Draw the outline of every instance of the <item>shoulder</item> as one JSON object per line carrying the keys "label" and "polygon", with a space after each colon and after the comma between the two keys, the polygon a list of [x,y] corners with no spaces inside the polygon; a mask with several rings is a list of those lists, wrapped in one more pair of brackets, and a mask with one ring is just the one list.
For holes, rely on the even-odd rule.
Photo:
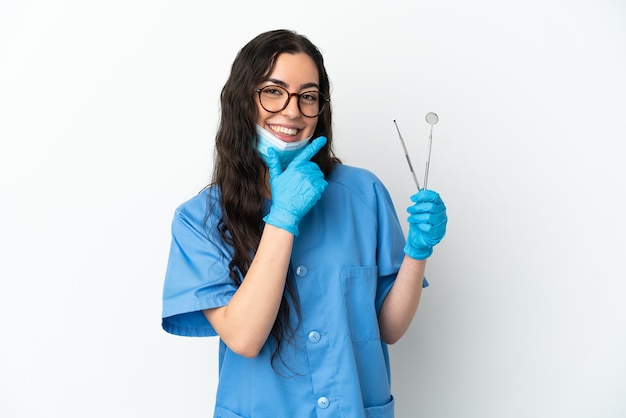
{"label": "shoulder", "polygon": [[327,178],[328,184],[328,189],[333,195],[341,194],[345,196],[352,196],[352,199],[357,199],[369,207],[377,207],[381,201],[389,201],[391,200],[387,189],[380,179],[372,172],[366,169],[358,167],[341,164],[337,164],[331,173]]}
{"label": "shoulder", "polygon": [[334,166],[332,171],[327,180],[330,182],[334,182],[349,185],[363,185],[382,184],[379,178],[372,172],[364,168],[346,165],[344,164],[338,164]]}
{"label": "shoulder", "polygon": [[215,215],[219,216],[220,211],[219,198],[219,192],[217,187],[209,186],[202,190],[196,195],[192,197],[178,206],[175,211],[175,217],[174,221],[181,221],[192,224],[197,226],[205,224],[209,217],[213,217]]}
{"label": "shoulder", "polygon": [[369,191],[380,189],[385,190],[385,187],[380,179],[372,172],[366,169],[358,167],[341,164],[337,164],[327,179],[329,185],[333,184],[356,192],[363,193]]}

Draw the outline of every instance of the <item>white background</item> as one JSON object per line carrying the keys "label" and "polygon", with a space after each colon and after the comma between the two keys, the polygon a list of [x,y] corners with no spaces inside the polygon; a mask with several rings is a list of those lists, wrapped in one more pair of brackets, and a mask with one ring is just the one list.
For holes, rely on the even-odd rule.
{"label": "white background", "polygon": [[431,287],[424,293],[420,310],[406,337],[391,349],[397,416],[439,418],[626,417],[626,300],[624,199],[626,119],[626,4],[617,0],[503,2],[494,0],[390,1],[240,2],[127,0],[100,1],[0,1],[0,367],[0,417],[9,418],[211,417],[217,380],[217,340],[169,336],[160,329],[161,291],[169,246],[170,223],[175,207],[198,192],[209,181],[220,91],[236,52],[259,32],[277,28],[292,28],[308,36],[324,52],[331,80],[337,150],[344,163],[370,168],[388,185],[402,221],[414,187],[392,121],[397,119],[420,179],[423,173],[429,127],[423,116],[433,110],[441,117],[435,128],[429,186],[441,194],[448,207],[448,233],[428,264]]}

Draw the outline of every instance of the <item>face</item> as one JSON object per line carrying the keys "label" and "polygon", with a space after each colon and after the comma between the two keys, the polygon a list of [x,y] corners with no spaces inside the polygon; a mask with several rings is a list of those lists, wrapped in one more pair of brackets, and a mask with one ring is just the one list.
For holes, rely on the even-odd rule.
{"label": "face", "polygon": [[[314,61],[305,53],[290,54],[282,53],[277,57],[273,70],[268,79],[257,87],[261,88],[272,85],[283,87],[290,93],[301,93],[309,91],[319,91],[319,75]],[[257,124],[273,134],[284,142],[296,142],[312,136],[317,124],[318,116],[312,118],[302,115],[298,106],[298,99],[295,95],[291,97],[286,108],[276,113],[267,112],[261,105],[257,94],[256,99],[258,110]]]}

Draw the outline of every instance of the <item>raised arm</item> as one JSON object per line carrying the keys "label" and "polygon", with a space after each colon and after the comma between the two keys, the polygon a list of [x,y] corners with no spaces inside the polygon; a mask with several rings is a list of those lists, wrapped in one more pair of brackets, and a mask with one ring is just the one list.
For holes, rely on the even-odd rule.
{"label": "raised arm", "polygon": [[205,310],[204,314],[221,338],[234,352],[247,357],[253,357],[257,355],[268,337],[276,318],[282,297],[294,238],[293,234],[283,229],[267,224],[263,232],[257,252],[245,277],[240,286],[226,306]]}
{"label": "raised arm", "polygon": [[322,172],[317,165],[309,160],[326,142],[326,138],[320,137],[307,146],[283,171],[281,167],[279,157],[272,148],[269,153],[268,162],[272,195],[272,203],[269,214],[263,219],[266,223],[259,245],[250,267],[240,286],[226,306],[205,310],[204,314],[223,341],[234,352],[247,357],[255,357],[260,351],[272,330],[281,302],[294,239],[299,233],[298,225],[303,216],[316,204],[327,185]]}
{"label": "raised arm", "polygon": [[441,241],[445,234],[447,222],[447,217],[445,205],[438,194],[431,190],[422,190],[411,197],[414,204],[408,208],[409,233],[404,250],[405,256],[393,286],[384,300],[378,319],[381,337],[387,343],[392,344],[398,341],[406,332],[414,316],[420,301],[427,258],[432,254],[434,246]]}

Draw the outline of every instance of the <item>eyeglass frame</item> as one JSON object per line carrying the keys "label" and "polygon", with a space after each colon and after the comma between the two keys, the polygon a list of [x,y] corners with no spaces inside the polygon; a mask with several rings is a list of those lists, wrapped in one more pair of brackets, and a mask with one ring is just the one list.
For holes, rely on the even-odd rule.
{"label": "eyeglass frame", "polygon": [[[281,86],[277,85],[267,85],[267,86],[256,88],[255,91],[258,95],[259,99],[259,103],[264,110],[270,113],[278,113],[286,109],[290,102],[292,97],[297,97],[297,104],[299,112],[305,117],[310,118],[314,118],[319,116],[325,109],[327,103],[330,103],[330,98],[326,97],[326,95],[317,90],[308,90],[304,92],[300,93],[291,93],[285,88]],[[263,104],[261,99],[261,95],[262,91],[269,87],[278,88],[285,91],[287,94],[287,98],[284,105],[281,109],[275,111],[271,111],[266,108]],[[320,96],[320,109],[316,116],[309,116],[303,113],[300,104],[300,99],[303,95],[314,92]]]}

